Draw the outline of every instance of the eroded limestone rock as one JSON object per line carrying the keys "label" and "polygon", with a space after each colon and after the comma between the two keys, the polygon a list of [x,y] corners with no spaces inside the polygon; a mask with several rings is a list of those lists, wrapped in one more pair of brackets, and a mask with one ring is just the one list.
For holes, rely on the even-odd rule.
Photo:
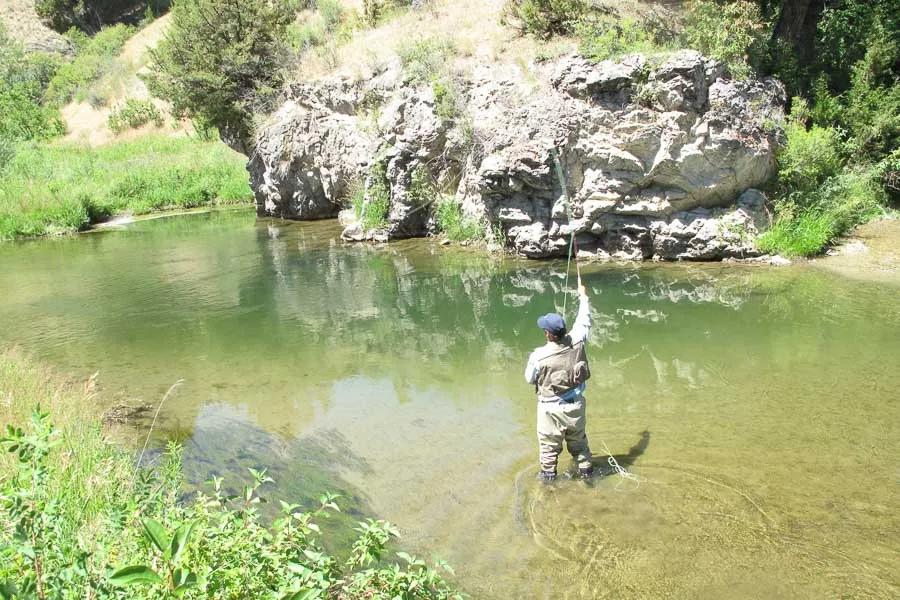
{"label": "eroded limestone rock", "polygon": [[[415,188],[416,175],[457,198],[467,215],[502,233],[508,245],[521,255],[537,258],[564,254],[573,233],[581,255],[634,260],[654,258],[701,260],[756,256],[755,238],[767,225],[762,194],[756,190],[772,177],[785,91],[776,80],[731,81],[722,65],[693,51],[681,51],[655,63],[639,55],[594,64],[573,55],[534,68],[538,86],[516,66],[479,66],[458,86],[464,105],[454,118],[441,118],[432,86],[405,83],[398,62],[359,80],[327,80],[298,86],[260,133],[249,168],[260,214],[305,219],[336,216],[354,182],[369,190],[375,172],[391,197],[384,228],[377,232],[365,232],[352,211],[342,214],[346,239],[368,240],[426,235],[433,226],[431,201]],[[566,197],[554,169],[552,154],[558,154],[566,179]]]}

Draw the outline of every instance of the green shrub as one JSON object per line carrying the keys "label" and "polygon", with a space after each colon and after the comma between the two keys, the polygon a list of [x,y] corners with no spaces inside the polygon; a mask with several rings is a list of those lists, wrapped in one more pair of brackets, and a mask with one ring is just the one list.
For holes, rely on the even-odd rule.
{"label": "green shrub", "polygon": [[325,31],[332,33],[338,30],[344,18],[344,8],[338,0],[316,0],[316,6],[317,10],[323,22]]}
{"label": "green shrub", "polygon": [[448,38],[438,37],[430,37],[417,39],[411,43],[402,45],[397,51],[404,69],[406,80],[412,83],[429,83],[444,76],[448,71],[450,62],[456,51],[453,41]]}
{"label": "green shrub", "polygon": [[[778,155],[779,171],[778,176],[781,184],[789,190],[807,192],[815,189],[827,179],[837,173],[843,165],[841,153],[841,142],[838,132],[832,128],[814,125],[808,130],[802,122],[791,120],[785,127],[787,142]],[[806,106],[802,100],[795,99],[795,105]]]}
{"label": "green shrub", "polygon": [[819,253],[840,236],[845,234],[857,225],[883,213],[883,206],[887,196],[879,184],[877,169],[846,171],[827,180],[818,188],[807,192],[794,192],[776,203],[776,221],[772,228],[759,238],[760,249],[766,252],[776,252],[790,256],[810,256]]}
{"label": "green shrub", "polygon": [[245,2],[241,0],[184,0],[175,4],[166,36],[151,53],[151,72],[146,79],[151,92],[170,101],[176,114],[195,118],[200,117],[217,128],[223,137],[236,147],[250,147],[253,114],[272,109],[277,92],[284,80],[283,66],[288,52],[288,26],[295,17],[290,2]]}
{"label": "green shrub", "polygon": [[48,24],[59,32],[63,32],[73,27],[92,34],[104,26],[125,21],[133,23],[143,14],[158,15],[168,9],[172,0],[35,0],[34,5],[36,13]]}
{"label": "green shrub", "polygon": [[896,67],[900,62],[900,34],[890,34],[880,26],[875,28],[864,57],[853,65],[851,75],[851,86],[846,95],[846,111],[841,113],[838,122],[844,126],[850,134],[853,150],[864,158],[877,161],[900,145],[900,73]]}
{"label": "green shrub", "polygon": [[744,0],[725,2],[713,0],[696,0],[689,3],[684,16],[684,40],[688,46],[725,63],[734,77],[742,78],[749,77],[762,62],[767,52],[768,29],[764,22],[757,3]]}
{"label": "green shrub", "polygon": [[117,107],[108,115],[108,126],[114,133],[118,134],[128,129],[135,129],[152,122],[157,127],[163,126],[163,118],[157,107],[152,101],[129,98],[121,105]]}
{"label": "green shrub", "polygon": [[482,239],[485,235],[485,225],[478,220],[465,216],[459,201],[452,197],[446,197],[437,203],[435,211],[435,223],[439,231],[446,235],[448,239],[456,241],[468,241]]}
{"label": "green shrub", "polygon": [[[132,453],[108,443],[99,422],[75,412],[56,426],[58,415],[37,408],[27,423],[17,419],[8,425],[0,440],[5,455],[0,459],[0,578],[4,598],[182,598],[195,599],[266,598],[398,598],[430,600],[460,598],[440,572],[404,552],[389,553],[388,544],[398,533],[390,523],[368,519],[357,523],[346,558],[338,558],[324,549],[326,541],[317,522],[339,514],[338,497],[325,491],[306,507],[282,501],[274,522],[262,515],[263,494],[272,481],[265,472],[252,469],[240,479],[240,495],[228,495],[222,479],[215,476],[206,491],[183,497],[182,448],[172,442],[153,464],[136,466]],[[53,390],[38,373],[28,373],[15,362],[0,356],[0,373],[14,405],[13,414],[24,412],[24,403],[50,402],[60,412],[91,404],[92,398],[73,389]],[[438,570],[453,573],[445,563],[437,560]]]}
{"label": "green shrub", "polygon": [[137,214],[168,208],[185,208],[203,205],[247,203],[252,198],[243,158],[220,143],[153,135],[147,135],[131,141],[114,143],[94,149],[71,145],[20,144],[15,155],[0,176],[0,240],[78,231],[109,216],[126,211]]}
{"label": "green shrub", "polygon": [[577,21],[590,10],[591,6],[589,0],[508,0],[504,7],[504,20],[517,26],[522,32],[531,34],[541,38],[548,38],[554,35],[574,33]]}
{"label": "green shrub", "polygon": [[624,54],[636,52],[647,53],[654,53],[660,50],[654,42],[652,34],[644,24],[630,17],[621,18],[606,14],[597,14],[579,20],[575,26],[575,32],[579,40],[579,51],[582,56],[594,61],[616,58]]}
{"label": "green shrub", "polygon": [[7,35],[5,30],[0,23],[0,137],[3,141],[5,162],[8,163],[14,151],[15,142],[34,139],[48,139],[64,133],[64,126],[57,110],[43,106],[41,102],[47,86],[59,64],[59,59],[45,54],[26,54],[21,44]]}
{"label": "green shrub", "polygon": [[443,119],[449,120],[453,120],[460,116],[464,110],[463,101],[459,94],[455,80],[450,77],[447,77],[432,81],[432,89],[435,99],[435,114]]}
{"label": "green shrub", "polygon": [[384,229],[388,224],[387,220],[390,209],[390,191],[388,187],[386,171],[386,163],[382,160],[378,160],[371,166],[365,185],[351,186],[351,201],[357,218],[365,231]]}
{"label": "green shrub", "polygon": [[87,38],[81,34],[73,34],[78,49],[75,59],[61,65],[48,85],[45,100],[52,106],[61,106],[75,98],[81,101],[86,99],[91,85],[107,73],[116,68],[116,59],[126,41],[134,32],[133,28],[121,24],[103,29],[92,38]]}

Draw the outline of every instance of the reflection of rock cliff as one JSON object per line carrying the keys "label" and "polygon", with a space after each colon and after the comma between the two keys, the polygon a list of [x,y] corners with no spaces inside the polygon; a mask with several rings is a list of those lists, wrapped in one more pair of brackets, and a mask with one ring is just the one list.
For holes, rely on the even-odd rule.
{"label": "reflection of rock cliff", "polygon": [[[336,216],[352,185],[378,176],[391,198],[385,231],[366,233],[351,215],[345,238],[425,236],[431,226],[430,208],[415,190],[415,175],[420,172],[454,194],[467,213],[504,232],[507,243],[519,253],[533,258],[564,254],[569,236],[574,230],[581,253],[617,258],[712,259],[755,255],[755,237],[764,224],[763,195],[753,188],[763,185],[774,173],[772,129],[763,125],[779,122],[785,91],[776,81],[732,81],[719,64],[692,51],[682,51],[656,63],[639,56],[593,64],[573,56],[535,67],[541,81],[536,90],[517,66],[478,67],[466,80],[462,116],[441,118],[432,87],[407,84],[398,63],[360,80],[334,79],[293,86],[284,104],[260,131],[249,167],[259,213],[306,220]],[[571,218],[565,208],[550,154],[558,149],[575,211]]]}

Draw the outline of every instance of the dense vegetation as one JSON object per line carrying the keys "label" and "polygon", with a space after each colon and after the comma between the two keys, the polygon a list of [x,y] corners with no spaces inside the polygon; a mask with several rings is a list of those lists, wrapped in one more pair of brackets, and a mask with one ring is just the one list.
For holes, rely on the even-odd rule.
{"label": "dense vegetation", "polygon": [[128,22],[134,24],[148,15],[153,16],[158,15],[168,9],[172,0],[35,0],[35,12],[49,25],[61,33],[73,28],[90,33],[96,33],[104,27],[117,23]]}
{"label": "dense vegetation", "polygon": [[[260,510],[270,479],[264,472],[253,471],[238,495],[229,495],[222,479],[215,478],[204,492],[182,501],[181,449],[174,443],[151,464],[137,467],[132,454],[106,441],[101,423],[83,413],[92,403],[93,379],[82,388],[56,386],[16,356],[0,355],[0,380],[10,395],[0,414],[10,424],[0,439],[4,451],[0,462],[0,592],[1,598],[199,598],[346,599],[365,598],[420,599],[458,598],[437,570],[401,551],[391,560],[386,546],[398,533],[389,523],[370,519],[357,524],[357,539],[342,557],[324,551],[317,522],[339,510],[339,498],[325,492],[311,511],[283,501],[275,521],[263,517]],[[441,562],[438,569],[451,571]]]}
{"label": "dense vegetation", "polygon": [[791,114],[784,128],[787,139],[779,156],[779,176],[771,190],[776,216],[772,230],[760,239],[762,249],[792,255],[811,255],[819,252],[841,234],[898,201],[900,170],[900,72],[900,4],[890,0],[696,0],[687,4],[680,20],[638,3],[579,0],[509,0],[505,18],[525,33],[545,38],[557,35],[575,35],[583,55],[598,61],[630,52],[661,53],[677,48],[692,47],[725,63],[734,77],[775,75],[785,83],[792,98]]}
{"label": "dense vegetation", "polygon": [[244,167],[244,158],[218,142],[151,135],[94,148],[65,144],[22,143],[0,178],[0,240],[77,231],[122,211],[140,214],[168,208],[187,208],[213,204],[247,203],[251,194]]}
{"label": "dense vegetation", "polygon": [[[118,141],[96,148],[54,140],[66,132],[59,108],[72,100],[87,101],[96,106],[104,105],[123,76],[117,57],[134,28],[117,23],[90,36],[74,29],[67,34],[77,51],[72,59],[41,53],[28,53],[0,27],[0,211],[0,240],[77,231],[120,212],[139,214],[162,209],[249,202],[251,196],[243,159],[220,143],[197,136],[174,139],[158,133],[129,141]],[[163,125],[163,114],[153,102],[128,98],[111,109],[107,125],[115,133],[147,124]]]}

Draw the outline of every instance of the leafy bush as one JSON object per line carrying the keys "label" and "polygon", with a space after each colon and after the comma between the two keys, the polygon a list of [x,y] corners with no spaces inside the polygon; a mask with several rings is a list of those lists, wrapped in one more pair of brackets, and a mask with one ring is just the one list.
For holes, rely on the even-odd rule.
{"label": "leafy bush", "polygon": [[504,20],[516,25],[524,33],[528,33],[545,39],[558,34],[568,34],[574,32],[576,23],[590,8],[590,2],[586,0],[508,0],[504,7]]}
{"label": "leafy bush", "polygon": [[[841,153],[841,142],[837,131],[832,128],[813,125],[808,131],[804,124],[795,120],[787,124],[785,128],[787,143],[778,155],[780,182],[789,189],[804,192],[813,190],[839,171],[843,164]],[[803,102],[795,98],[795,103]]]}
{"label": "leafy bush", "polygon": [[694,0],[688,5],[684,18],[684,40],[688,46],[725,63],[734,77],[742,78],[749,77],[762,62],[767,51],[768,30],[757,3],[744,0],[721,2],[714,0]]}
{"label": "leafy bush", "polygon": [[485,234],[485,227],[479,220],[468,217],[464,214],[460,204],[454,197],[444,197],[437,205],[435,211],[435,223],[438,230],[446,235],[448,239],[456,241],[469,241],[483,238]]}
{"label": "leafy bush", "polygon": [[766,252],[776,252],[792,256],[809,256],[817,254],[838,237],[846,233],[855,226],[883,213],[882,205],[886,200],[884,192],[879,185],[876,170],[869,169],[848,171],[830,178],[821,187],[804,193],[796,192],[784,198],[776,204],[777,219],[773,227],[759,239],[759,248]]}
{"label": "leafy bush", "polygon": [[317,10],[323,22],[325,31],[332,33],[336,31],[342,23],[344,16],[344,8],[338,0],[317,0],[316,5]]}
{"label": "leafy bush", "polygon": [[[357,537],[344,561],[325,551],[317,520],[339,511],[334,494],[322,493],[316,506],[304,512],[299,505],[281,502],[280,516],[269,525],[260,514],[263,487],[273,481],[262,471],[250,470],[250,478],[238,497],[224,493],[222,479],[214,477],[210,491],[182,501],[181,448],[172,442],[155,466],[136,466],[131,454],[106,442],[99,424],[83,416],[71,416],[62,428],[53,424],[50,414],[37,408],[26,426],[19,422],[8,425],[0,444],[9,453],[0,462],[0,523],[0,587],[4,597],[25,598],[176,598],[363,598],[440,599],[459,598],[439,572],[404,552],[396,553],[403,566],[388,559],[387,544],[398,534],[390,523],[368,519],[357,524]],[[15,402],[65,395],[50,401],[84,407],[89,399],[73,391],[54,392],[7,359],[0,357],[0,370]],[[438,568],[453,573],[441,561]]]}
{"label": "leafy bush", "polygon": [[141,14],[147,11],[158,15],[169,7],[170,0],[80,0],[36,0],[34,4],[36,13],[47,23],[59,32],[63,32],[73,27],[91,33],[98,31],[101,27],[124,21],[136,22]]}
{"label": "leafy bush", "polygon": [[413,83],[430,83],[444,76],[448,70],[448,64],[456,51],[453,41],[449,38],[437,37],[419,38],[413,42],[401,46],[397,51],[402,63],[407,81]]}
{"label": "leafy bush", "polygon": [[77,33],[73,34],[77,50],[76,56],[72,61],[61,65],[48,85],[46,96],[47,103],[53,106],[62,106],[74,98],[80,101],[86,100],[90,85],[106,73],[115,68],[116,59],[124,44],[134,32],[133,28],[123,25],[117,25],[103,29],[92,38]]}
{"label": "leafy bush", "polygon": [[614,15],[602,14],[597,14],[579,20],[575,25],[575,31],[579,39],[579,51],[582,56],[594,61],[616,58],[624,54],[633,52],[652,53],[660,51],[654,42],[652,33],[644,24],[630,17],[620,18]]}
{"label": "leafy bush", "polygon": [[195,118],[200,117],[217,128],[225,140],[237,147],[249,147],[253,114],[269,110],[283,81],[283,66],[288,48],[288,26],[294,17],[291,3],[280,0],[272,2],[244,2],[240,0],[185,0],[174,5],[171,24],[164,39],[151,53],[152,63],[147,82],[152,93],[171,102],[176,113]]}
{"label": "leafy bush", "polygon": [[850,89],[846,93],[846,111],[836,112],[837,122],[843,125],[850,134],[852,149],[866,159],[877,160],[889,153],[900,145],[900,73],[897,69],[900,59],[900,35],[895,32],[890,34],[881,25],[874,27],[874,34],[864,56],[852,66]]}
{"label": "leafy bush", "polygon": [[42,105],[41,101],[47,86],[59,64],[58,59],[49,55],[41,54],[26,54],[21,44],[7,35],[5,30],[0,23],[0,137],[3,141],[3,160],[0,160],[0,167],[9,162],[14,150],[14,142],[33,139],[48,139],[64,133],[64,126],[57,110]]}
{"label": "leafy bush", "polygon": [[243,158],[220,143],[148,135],[132,141],[115,143],[94,149],[71,145],[20,144],[14,157],[0,177],[0,240],[77,231],[109,216],[125,211],[140,214],[168,208],[185,208],[203,205],[247,203],[252,198]]}
{"label": "leafy bush", "polygon": [[383,160],[377,160],[370,168],[369,173],[364,184],[356,184],[351,186],[350,193],[351,202],[356,217],[365,231],[384,229],[387,225],[387,219],[390,209],[390,192],[387,185],[386,166]]}
{"label": "leafy bush", "polygon": [[109,114],[108,121],[108,126],[114,133],[118,134],[128,129],[138,128],[149,123],[153,123],[157,128],[163,124],[163,119],[161,114],[156,106],[152,101],[129,98],[122,105],[117,107]]}

